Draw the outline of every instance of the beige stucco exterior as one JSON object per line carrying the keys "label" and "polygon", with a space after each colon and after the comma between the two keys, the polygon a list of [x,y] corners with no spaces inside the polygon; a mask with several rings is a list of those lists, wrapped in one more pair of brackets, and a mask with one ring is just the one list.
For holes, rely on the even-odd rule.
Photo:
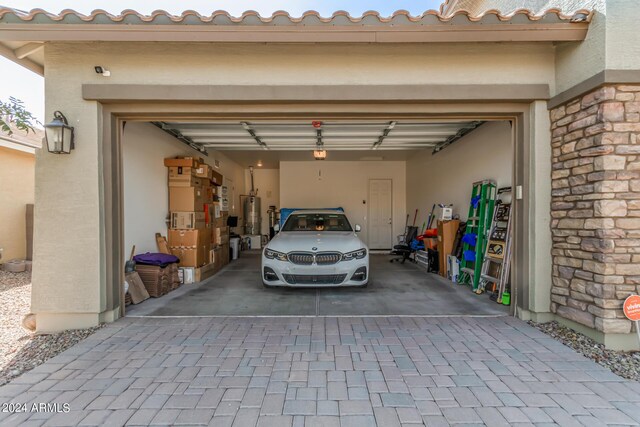
{"label": "beige stucco exterior", "polygon": [[[506,44],[429,46],[425,45],[374,46],[368,45],[313,46],[289,45],[242,45],[155,43],[49,43],[45,48],[46,111],[49,116],[55,110],[63,110],[76,130],[76,148],[71,156],[57,156],[44,152],[40,154],[36,178],[39,184],[36,194],[36,256],[39,261],[34,268],[33,311],[40,315],[39,329],[49,330],[47,321],[61,316],[69,320],[76,318],[84,325],[88,318],[95,323],[110,317],[114,308],[108,308],[104,258],[109,249],[102,224],[105,220],[104,185],[97,172],[102,169],[101,142],[103,127],[100,102],[82,99],[82,84],[209,85],[300,85],[387,85],[404,84],[533,84],[554,85],[553,47],[550,43],[511,45]],[[111,72],[111,77],[105,78],[93,72],[94,65],[106,66]],[[169,108],[179,113],[182,107]],[[58,227],[62,223],[70,223],[65,227]]]}
{"label": "beige stucco exterior", "polygon": [[[362,117],[368,114],[380,117],[450,117],[487,118],[513,121],[512,183],[523,188],[523,198],[518,202],[516,268],[518,306],[514,313],[523,319],[550,320],[556,316],[550,313],[552,263],[551,256],[551,135],[548,102],[563,103],[614,75],[605,72],[622,70],[614,78],[633,80],[640,69],[637,36],[634,26],[639,17],[633,0],[600,0],[593,2],[593,13],[585,41],[558,37],[558,41],[466,42],[440,40],[436,43],[397,42],[355,43],[353,35],[370,29],[346,28],[350,42],[335,38],[332,43],[286,43],[243,43],[148,41],[105,41],[105,29],[97,41],[88,41],[90,23],[83,26],[82,41],[61,40],[60,32],[54,32],[44,48],[47,116],[61,109],[76,129],[76,148],[70,157],[39,153],[36,174],[36,236],[32,302],[41,332],[90,325],[118,317],[119,303],[110,290],[117,281],[108,261],[114,250],[112,242],[118,240],[119,209],[112,196],[118,198],[121,172],[119,128],[122,119],[168,117],[216,118],[225,117]],[[112,74],[108,78],[94,73],[94,65],[105,66]],[[404,195],[405,212],[415,209],[413,196]],[[419,172],[408,165],[405,180],[414,180]],[[236,174],[238,189],[246,188],[243,173]],[[577,28],[587,23],[560,23]],[[478,40],[497,40],[486,37],[488,27]],[[149,34],[156,30],[147,28],[139,34]],[[281,184],[280,198],[287,197]],[[161,37],[170,37],[164,28]]]}
{"label": "beige stucco exterior", "polygon": [[0,248],[2,248],[2,256],[0,263],[14,259],[26,259],[27,253],[26,212],[26,204],[34,204],[35,170],[35,149],[26,147],[13,143],[3,143],[0,139]]}

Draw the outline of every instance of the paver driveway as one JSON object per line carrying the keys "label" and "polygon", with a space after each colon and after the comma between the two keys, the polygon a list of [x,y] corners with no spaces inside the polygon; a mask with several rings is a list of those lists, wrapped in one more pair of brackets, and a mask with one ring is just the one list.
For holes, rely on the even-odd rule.
{"label": "paver driveway", "polygon": [[640,423],[640,384],[623,380],[519,320],[508,317],[477,318],[359,317],[307,317],[299,318],[126,318],[104,328],[88,339],[0,389],[2,402],[70,403],[70,413],[2,414],[1,425],[135,425],[298,426],[374,426],[472,424],[496,426],[512,424],[605,425],[634,425]]}

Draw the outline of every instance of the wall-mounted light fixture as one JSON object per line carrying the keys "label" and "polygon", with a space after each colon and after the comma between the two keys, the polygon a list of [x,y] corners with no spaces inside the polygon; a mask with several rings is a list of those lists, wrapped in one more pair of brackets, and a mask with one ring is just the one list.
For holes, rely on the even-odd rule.
{"label": "wall-mounted light fixture", "polygon": [[95,66],[94,69],[96,73],[101,75],[105,77],[110,77],[111,75],[110,71],[105,68],[106,67],[100,66]]}
{"label": "wall-mounted light fixture", "polygon": [[315,159],[318,160],[325,160],[327,156],[327,151],[325,150],[314,150],[314,152],[313,154]]}
{"label": "wall-mounted light fixture", "polygon": [[75,148],[74,139],[74,128],[68,125],[68,122],[65,116],[59,111],[55,111],[53,120],[44,126],[45,130],[45,138],[48,150],[50,153],[61,154],[70,154],[71,150]]}

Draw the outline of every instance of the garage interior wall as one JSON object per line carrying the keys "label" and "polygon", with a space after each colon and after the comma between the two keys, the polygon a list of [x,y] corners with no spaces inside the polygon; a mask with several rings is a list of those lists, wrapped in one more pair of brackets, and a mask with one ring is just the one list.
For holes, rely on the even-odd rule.
{"label": "garage interior wall", "polygon": [[392,179],[393,237],[404,233],[406,206],[406,161],[307,161],[282,161],[280,165],[280,195],[281,207],[290,208],[318,208],[343,207],[351,223],[362,225],[361,239],[368,244],[367,226],[369,179]]}
{"label": "garage interior wall", "polygon": [[35,174],[35,157],[33,153],[28,153],[0,146],[0,247],[2,251],[2,258],[0,262],[4,262],[18,258],[23,260],[26,256],[26,204],[34,204]]}
{"label": "garage interior wall", "polygon": [[[269,231],[268,210],[270,205],[275,205],[278,210],[280,207],[280,171],[277,169],[265,169],[254,167],[254,188],[258,191],[257,195],[261,200],[261,235],[268,235]],[[245,191],[241,194],[248,195],[251,189],[251,181],[249,169],[245,169]],[[242,208],[239,208],[240,216],[243,217]]]}
{"label": "garage interior wall", "polygon": [[124,253],[128,258],[132,245],[136,245],[136,253],[157,252],[155,233],[167,234],[168,200],[167,169],[164,165],[164,157],[187,156],[204,157],[209,164],[213,165],[214,159],[220,161],[219,173],[231,178],[236,186],[240,183],[240,188],[244,188],[244,175],[243,168],[220,153],[209,151],[209,157],[203,156],[151,124],[140,122],[127,122],[124,128],[122,141],[123,153],[124,211]]}
{"label": "garage interior wall", "polygon": [[506,121],[486,123],[453,144],[433,156],[431,150],[427,150],[407,161],[407,210],[411,215],[412,221],[414,209],[419,209],[417,224],[422,224],[426,219],[434,203],[453,204],[454,215],[459,214],[461,219],[467,220],[473,182],[485,179],[495,180],[499,188],[511,185],[512,180],[513,158],[512,131],[510,123]]}

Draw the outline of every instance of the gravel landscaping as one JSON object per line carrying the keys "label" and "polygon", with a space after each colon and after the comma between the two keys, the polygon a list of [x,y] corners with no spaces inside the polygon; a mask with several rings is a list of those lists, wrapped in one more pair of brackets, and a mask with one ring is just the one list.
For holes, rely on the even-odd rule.
{"label": "gravel landscaping", "polygon": [[25,372],[30,370],[91,335],[97,328],[69,331],[51,335],[33,335],[22,327],[22,317],[30,312],[31,280],[29,272],[19,273],[12,273],[0,270],[0,385],[4,384]]}
{"label": "gravel landscaping", "polygon": [[576,332],[554,321],[547,323],[537,323],[529,321],[529,324],[554,338],[588,358],[609,369],[614,373],[624,378],[631,380],[640,381],[640,352],[626,352],[609,350],[604,348],[604,345],[598,343],[586,336]]}

